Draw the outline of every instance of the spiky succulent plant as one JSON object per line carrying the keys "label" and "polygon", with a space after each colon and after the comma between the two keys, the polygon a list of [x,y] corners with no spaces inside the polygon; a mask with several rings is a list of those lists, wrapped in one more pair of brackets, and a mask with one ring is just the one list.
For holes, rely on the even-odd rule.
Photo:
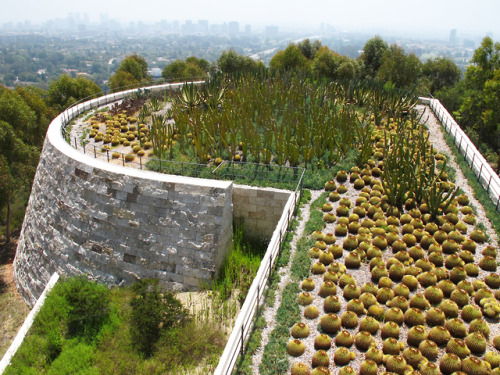
{"label": "spiky succulent plant", "polygon": [[340,366],[344,366],[348,364],[351,360],[355,359],[355,354],[345,347],[340,347],[335,350],[334,357],[334,361],[336,365]]}
{"label": "spiky succulent plant", "polygon": [[469,375],[485,375],[490,374],[491,370],[487,364],[488,363],[476,357],[472,356],[471,357],[465,358],[462,362],[462,371]]}
{"label": "spiky succulent plant", "polygon": [[341,320],[336,314],[332,313],[327,313],[329,314],[323,315],[320,319],[320,326],[323,332],[328,333],[333,333],[331,334],[338,332],[340,329],[342,324]]}
{"label": "spiky succulent plant", "polygon": [[439,365],[441,372],[445,375],[449,375],[457,371],[461,371],[462,362],[460,358],[456,355],[452,353],[446,353],[441,357]]}
{"label": "spiky succulent plant", "polygon": [[477,354],[481,354],[485,352],[487,344],[487,340],[484,336],[484,335],[479,332],[473,332],[466,336],[466,337],[464,341],[471,352]]}
{"label": "spiky succulent plant", "polygon": [[418,348],[424,357],[431,361],[433,361],[437,358],[439,351],[439,349],[436,343],[430,340],[425,340],[420,343]]}
{"label": "spiky succulent plant", "polygon": [[463,359],[471,354],[470,350],[466,344],[462,339],[452,338],[448,343],[446,347],[446,352],[448,353],[452,353]]}
{"label": "spiky succulent plant", "polygon": [[296,339],[289,341],[287,345],[287,353],[292,356],[297,357],[301,356],[304,352],[305,352],[306,348],[305,344],[300,340]]}
{"label": "spiky succulent plant", "polygon": [[426,317],[425,313],[421,310],[417,308],[412,307],[407,310],[404,314],[404,321],[408,326],[423,325],[424,325],[426,321]]}
{"label": "spiky succulent plant", "polygon": [[327,367],[327,369],[330,363],[330,359],[328,353],[324,350],[318,350],[313,354],[312,361],[312,367],[315,368],[320,366]]}
{"label": "spiky succulent plant", "polygon": [[459,314],[459,308],[457,304],[455,302],[448,299],[444,299],[439,305],[439,307],[445,314],[447,319],[448,318],[457,318]]}
{"label": "spiky succulent plant", "polygon": [[317,307],[313,305],[308,305],[304,310],[304,317],[307,319],[316,319],[319,315],[319,311]]}
{"label": "spiky succulent plant", "polygon": [[314,344],[314,348],[317,350],[329,350],[331,346],[331,341],[330,337],[326,334],[320,334],[315,337]]}
{"label": "spiky succulent plant", "polygon": [[441,346],[447,344],[451,338],[451,334],[450,333],[445,327],[441,326],[436,326],[432,328],[431,328],[428,334],[428,339],[433,341],[439,346]]}
{"label": "spiky succulent plant", "polygon": [[297,302],[300,304],[298,305],[306,306],[311,304],[314,299],[314,298],[310,293],[306,292],[301,292],[303,293],[300,293],[297,299]]}
{"label": "spiky succulent plant", "polygon": [[406,361],[404,357],[400,355],[389,355],[385,361],[385,364],[387,371],[401,375],[403,375],[407,369],[407,365]]}
{"label": "spiky succulent plant", "polygon": [[341,321],[341,325],[346,328],[349,329],[356,328],[358,324],[358,315],[351,311],[346,311],[342,316]]}
{"label": "spiky succulent plant", "polygon": [[383,346],[382,351],[383,349],[384,354],[397,355],[404,349],[404,344],[393,337],[389,337],[383,341]]}

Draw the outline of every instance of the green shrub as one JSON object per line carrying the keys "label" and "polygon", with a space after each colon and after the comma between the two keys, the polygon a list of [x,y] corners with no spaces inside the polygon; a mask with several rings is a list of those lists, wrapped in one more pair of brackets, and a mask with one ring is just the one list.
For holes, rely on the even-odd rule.
{"label": "green shrub", "polygon": [[131,287],[135,295],[130,304],[132,308],[131,315],[131,333],[133,342],[137,345],[139,351],[148,357],[153,353],[155,345],[160,337],[163,331],[180,326],[188,320],[189,316],[188,312],[176,298],[173,294],[169,292],[163,293],[159,286],[159,279],[145,279],[139,281]]}
{"label": "green shrub", "polygon": [[69,337],[80,336],[89,343],[94,341],[98,333],[109,317],[109,296],[107,286],[94,282],[90,282],[83,276],[81,277],[70,278],[58,283],[54,287],[53,292],[60,295],[66,300],[68,305],[67,324],[67,330]]}
{"label": "green shrub", "polygon": [[63,375],[82,374],[88,375],[95,374],[99,374],[99,372],[96,368],[92,367],[93,347],[83,343],[79,343],[74,346],[63,351],[53,362],[47,373],[49,375]]}

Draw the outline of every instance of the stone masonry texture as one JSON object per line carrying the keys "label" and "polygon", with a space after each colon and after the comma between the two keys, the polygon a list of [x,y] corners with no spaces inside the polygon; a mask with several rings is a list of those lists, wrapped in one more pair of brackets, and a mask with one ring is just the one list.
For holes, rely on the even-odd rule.
{"label": "stone masonry texture", "polygon": [[155,180],[155,173],[150,172],[151,178],[141,178],[120,173],[97,166],[94,159],[87,157],[88,163],[69,156],[53,144],[47,136],[26,213],[14,264],[15,281],[21,294],[30,305],[34,305],[54,271],[62,275],[85,275],[91,279],[109,284],[119,284],[128,283],[140,278],[158,277],[162,285],[170,289],[181,290],[195,289],[203,282],[208,282],[213,277],[231,244],[232,234],[232,183],[217,182],[216,187],[210,186],[210,180],[189,184],[192,179],[173,176],[173,182],[168,182],[168,176]]}

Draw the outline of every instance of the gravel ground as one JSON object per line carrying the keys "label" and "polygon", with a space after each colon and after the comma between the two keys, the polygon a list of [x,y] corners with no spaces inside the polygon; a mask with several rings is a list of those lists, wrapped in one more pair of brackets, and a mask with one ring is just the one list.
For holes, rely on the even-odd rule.
{"label": "gravel ground", "polygon": [[[468,184],[467,180],[456,163],[453,155],[446,143],[439,123],[428,107],[418,105],[417,110],[421,112],[425,110],[423,120],[430,133],[430,141],[438,151],[448,156],[448,165],[456,170],[455,184],[462,188],[469,197],[471,205],[477,209],[476,215],[478,223],[482,222],[486,227],[486,232],[489,237],[489,245],[498,248],[498,238],[489,221],[482,206],[474,197],[472,188]],[[254,355],[252,369],[254,374],[259,374],[258,366],[262,359],[262,355],[270,333],[274,329],[275,315],[281,301],[280,291],[291,281],[289,275],[289,266],[281,270],[282,278],[276,296],[276,300],[273,306],[266,309],[264,316],[268,324],[263,331],[261,346]],[[311,321],[303,317],[302,321],[310,327],[310,336],[302,341],[306,344],[306,352],[298,358],[288,357],[291,364],[302,362],[310,365],[312,357],[315,352],[314,347],[314,339],[319,333],[319,318]],[[368,263],[364,263],[359,269],[348,269],[347,272],[353,275],[359,287],[368,282],[372,281]],[[303,234],[304,227],[310,215],[310,207],[308,203],[302,210],[302,217],[292,243],[292,259],[296,249],[296,244]],[[313,303],[320,310],[320,318],[323,313],[323,299],[318,295],[319,289],[324,277],[312,275],[316,288],[310,293],[315,297]],[[361,363],[365,358],[364,354],[353,346],[349,349],[355,353],[356,357],[349,365],[358,371]],[[490,324],[490,342],[487,350],[495,350],[491,343],[491,338],[500,334],[500,324],[494,321],[486,319]],[[350,199],[353,204],[359,193],[348,181],[344,184],[348,187],[348,192],[342,196]],[[333,353],[336,348],[334,344],[328,352],[331,360],[330,369],[333,374],[337,374],[339,367],[333,363]],[[341,316],[346,310],[347,301],[342,297],[342,289],[337,286],[337,294],[342,303],[342,309],[337,315]],[[400,334],[399,341],[406,345],[407,327],[404,323],[400,328]],[[476,264],[481,258],[481,252],[487,244],[478,245],[475,255]],[[322,233],[334,233],[335,224],[327,224]],[[379,334],[372,336],[376,339],[378,348],[382,349],[382,340]],[[393,256],[392,251],[383,251],[383,256],[386,261]],[[312,202],[320,195],[322,191],[312,191]],[[410,297],[417,293],[423,293],[425,289],[419,286],[417,290],[411,293]],[[341,245],[345,237],[337,237],[336,243]],[[483,279],[487,272],[481,270],[478,279]],[[348,330],[353,336],[358,332],[358,328]],[[440,348],[439,358],[445,353],[444,348]],[[385,370],[384,366],[379,366],[379,374]],[[332,203],[334,212],[339,203]],[[473,226],[468,226],[468,233],[472,232]],[[468,277],[468,282],[477,279]],[[343,263],[343,258],[337,260],[337,262]],[[300,306],[302,314],[305,307]],[[472,298],[470,304],[474,304]],[[330,335],[334,341],[334,335]],[[345,256],[348,251],[344,251]]]}

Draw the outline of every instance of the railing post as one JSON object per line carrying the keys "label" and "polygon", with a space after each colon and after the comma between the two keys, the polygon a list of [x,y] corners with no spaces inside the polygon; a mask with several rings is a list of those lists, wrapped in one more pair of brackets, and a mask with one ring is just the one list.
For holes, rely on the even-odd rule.
{"label": "railing post", "polygon": [[478,180],[480,183],[481,179],[480,181],[481,177],[482,169],[484,165],[485,164],[481,163],[480,171],[479,172]]}
{"label": "railing post", "polygon": [[122,165],[125,166],[124,160],[125,161],[123,152],[122,154]]}
{"label": "railing post", "polygon": [[488,183],[487,188],[487,192],[489,195],[489,190],[491,182],[493,175],[490,175],[489,183]]}
{"label": "railing post", "polygon": [[142,171],[142,156],[138,157],[140,158],[140,168]]}
{"label": "railing post", "polygon": [[93,145],[94,151],[94,158],[96,158],[96,149],[95,145]]}
{"label": "railing post", "polygon": [[109,149],[106,149],[107,159],[108,164],[109,162]]}
{"label": "railing post", "polygon": [[244,324],[242,324],[241,329],[241,350],[240,352],[243,357],[244,353]]}

